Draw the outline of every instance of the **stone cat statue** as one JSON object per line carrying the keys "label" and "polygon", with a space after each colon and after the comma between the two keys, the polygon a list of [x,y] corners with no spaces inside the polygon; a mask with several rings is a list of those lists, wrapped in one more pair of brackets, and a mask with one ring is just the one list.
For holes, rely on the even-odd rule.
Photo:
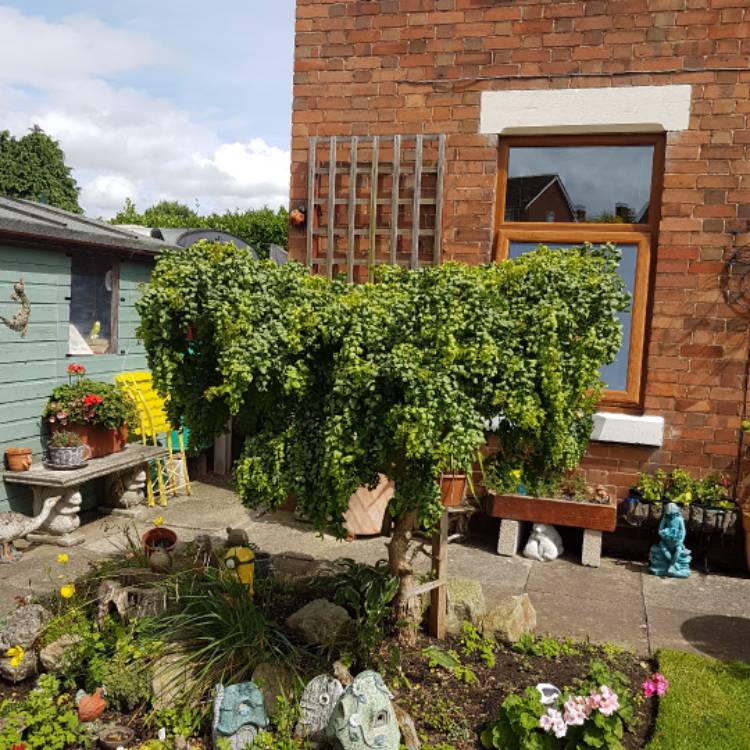
{"label": "stone cat statue", "polygon": [[554,526],[546,524],[534,524],[531,534],[522,554],[528,558],[540,561],[548,561],[556,559],[563,551],[562,538]]}

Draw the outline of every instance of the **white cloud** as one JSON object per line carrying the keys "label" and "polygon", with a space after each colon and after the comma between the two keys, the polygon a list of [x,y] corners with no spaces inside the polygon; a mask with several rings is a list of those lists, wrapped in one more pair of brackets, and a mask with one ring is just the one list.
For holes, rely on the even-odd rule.
{"label": "white cloud", "polygon": [[5,42],[0,48],[0,109],[4,114],[4,126],[19,134],[35,123],[60,141],[81,188],[81,204],[89,215],[111,217],[123,204],[125,197],[133,198],[141,209],[160,199],[175,199],[192,204],[197,200],[204,211],[284,205],[288,197],[289,153],[255,137],[242,142],[224,143],[215,130],[168,99],[122,83],[117,78],[145,66],[161,62],[159,45],[143,33],[112,28],[89,16],[69,16],[56,23],[26,16],[11,8],[0,5],[0,24]]}

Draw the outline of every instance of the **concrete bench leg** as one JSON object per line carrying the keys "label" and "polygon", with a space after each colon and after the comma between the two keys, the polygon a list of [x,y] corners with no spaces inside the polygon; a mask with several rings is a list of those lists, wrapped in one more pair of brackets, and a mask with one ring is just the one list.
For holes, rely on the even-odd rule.
{"label": "concrete bench leg", "polygon": [[582,566],[599,567],[600,563],[602,543],[602,532],[597,530],[584,529],[583,534],[583,540],[581,560]]}
{"label": "concrete bench leg", "polygon": [[46,498],[58,494],[60,498],[41,527],[37,531],[27,535],[28,540],[36,543],[49,544],[65,547],[69,547],[83,543],[84,537],[80,533],[76,533],[80,525],[79,513],[81,508],[82,498],[78,487],[59,489],[37,486],[33,486],[34,498],[34,515],[38,515]]}
{"label": "concrete bench leg", "polygon": [[498,539],[497,554],[507,556],[515,556],[518,551],[520,540],[521,523],[519,521],[508,519],[501,520]]}

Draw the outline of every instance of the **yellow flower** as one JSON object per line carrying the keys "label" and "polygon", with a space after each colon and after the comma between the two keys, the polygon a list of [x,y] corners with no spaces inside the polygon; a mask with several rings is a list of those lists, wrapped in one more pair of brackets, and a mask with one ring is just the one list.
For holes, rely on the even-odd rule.
{"label": "yellow flower", "polygon": [[20,665],[23,660],[25,656],[24,649],[20,645],[16,645],[9,648],[6,652],[6,656],[10,658],[10,665],[12,668],[16,668]]}
{"label": "yellow flower", "polygon": [[68,599],[74,596],[76,589],[74,584],[71,583],[63,585],[60,589],[60,594],[63,598]]}
{"label": "yellow flower", "polygon": [[510,471],[510,474],[511,478],[517,481],[521,479],[522,475],[522,470],[520,469],[515,469]]}
{"label": "yellow flower", "polygon": [[65,553],[62,553],[57,555],[57,562],[62,565],[66,564],[69,560],[69,556]]}
{"label": "yellow flower", "polygon": [[161,516],[159,516],[153,520],[153,524],[157,527],[161,526],[164,522],[164,517],[160,515]]}

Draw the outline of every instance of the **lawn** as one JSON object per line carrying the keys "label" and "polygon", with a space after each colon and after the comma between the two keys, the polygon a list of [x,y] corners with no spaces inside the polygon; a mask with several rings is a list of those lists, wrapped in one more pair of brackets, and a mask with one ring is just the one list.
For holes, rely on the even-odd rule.
{"label": "lawn", "polygon": [[747,750],[750,746],[750,663],[719,661],[692,654],[665,650],[658,653],[659,669],[670,682],[669,692],[660,702],[654,737],[648,746],[648,750]]}

